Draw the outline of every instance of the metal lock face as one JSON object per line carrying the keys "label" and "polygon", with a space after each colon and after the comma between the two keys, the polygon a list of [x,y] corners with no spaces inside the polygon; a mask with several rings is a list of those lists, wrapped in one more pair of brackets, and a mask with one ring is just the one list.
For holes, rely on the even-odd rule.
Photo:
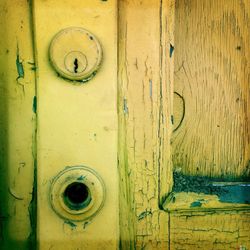
{"label": "metal lock face", "polygon": [[68,167],[57,175],[52,182],[50,192],[50,200],[52,207],[57,214],[61,217],[68,220],[77,221],[84,221],[94,216],[99,212],[103,205],[105,200],[105,187],[104,183],[102,179],[93,169],[83,166],[74,166],[72,167]]}
{"label": "metal lock face", "polygon": [[50,59],[52,65],[59,75],[60,75],[64,78],[75,81],[85,82],[92,78],[96,73],[100,67],[102,59],[102,51],[101,46],[99,42],[95,36],[88,31],[82,28],[72,27],[63,30],[56,34],[51,43],[49,51]]}

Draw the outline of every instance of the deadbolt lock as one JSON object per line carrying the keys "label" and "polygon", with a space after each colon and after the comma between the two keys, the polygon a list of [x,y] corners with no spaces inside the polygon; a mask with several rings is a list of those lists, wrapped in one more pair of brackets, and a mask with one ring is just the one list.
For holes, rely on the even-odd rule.
{"label": "deadbolt lock", "polygon": [[100,67],[102,59],[102,51],[100,43],[95,36],[88,31],[82,28],[71,27],[60,31],[55,36],[52,40],[49,51],[50,59],[52,65],[59,75],[67,79],[74,81],[85,82],[92,78],[96,73]]}

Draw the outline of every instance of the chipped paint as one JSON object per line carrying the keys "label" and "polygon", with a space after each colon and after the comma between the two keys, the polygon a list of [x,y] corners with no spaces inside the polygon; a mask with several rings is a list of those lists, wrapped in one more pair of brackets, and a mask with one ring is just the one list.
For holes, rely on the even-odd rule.
{"label": "chipped paint", "polygon": [[143,219],[149,215],[152,215],[151,209],[150,211],[146,211],[142,212],[138,217],[138,220],[142,220]]}
{"label": "chipped paint", "polygon": [[[34,160],[34,173],[33,180],[32,197],[28,207],[30,223],[31,230],[29,235],[28,240],[30,247],[30,249],[34,249],[36,248],[37,236],[37,218],[36,220],[37,214],[37,162],[35,157]],[[34,148],[34,145],[33,146]]]}
{"label": "chipped paint", "polygon": [[170,190],[172,183],[171,174],[170,147],[171,123],[170,118],[172,80],[170,79],[173,73],[169,58],[161,55],[168,55],[169,51],[168,47],[172,30],[173,21],[174,1],[155,1],[151,0],[146,2],[128,1],[119,1],[119,75],[118,88],[119,102],[119,145],[120,195],[120,220],[121,238],[120,245],[121,249],[167,249],[168,237],[167,227],[168,223],[168,214],[161,211],[160,205],[162,198]]}
{"label": "chipped paint", "polygon": [[92,222],[90,221],[85,221],[83,224],[83,229],[84,229]]}
{"label": "chipped paint", "polygon": [[67,220],[65,220],[64,223],[68,225],[73,229],[76,229],[77,227],[77,225],[71,221]]}
{"label": "chipped paint", "polygon": [[196,208],[195,212],[172,213],[170,216],[170,244],[169,249],[180,249],[191,250],[195,249],[206,250],[214,249],[229,250],[239,250],[241,246],[244,250],[243,246],[250,250],[249,227],[250,214],[249,211],[223,211],[223,210],[207,212],[202,212],[198,210],[201,208]]}
{"label": "chipped paint", "polygon": [[129,112],[127,104],[127,99],[124,98],[123,101],[123,110],[125,114],[128,114]]}
{"label": "chipped paint", "polygon": [[33,102],[32,109],[35,114],[36,114],[37,110],[37,98],[35,95],[33,98]]}
{"label": "chipped paint", "polygon": [[170,57],[172,57],[174,51],[174,47],[170,42],[170,53],[169,51],[170,55],[169,53]]}
{"label": "chipped paint", "polygon": [[232,183],[226,184],[228,183],[222,183],[219,185],[215,183],[211,184],[214,186],[220,187],[222,191],[220,195],[219,196],[219,200],[222,202],[233,203],[250,204],[250,183]]}
{"label": "chipped paint", "polygon": [[20,59],[19,51],[19,47],[17,43],[17,47],[16,60],[16,66],[18,75],[16,79],[24,78],[24,70],[22,61]]}
{"label": "chipped paint", "polygon": [[0,249],[35,249],[35,244],[32,243],[36,241],[34,236],[36,232],[36,219],[35,212],[32,208],[35,202],[32,197],[33,173],[34,164],[33,145],[33,134],[36,126],[35,122],[36,118],[32,110],[33,97],[35,94],[35,76],[34,72],[30,70],[25,70],[30,66],[25,62],[34,60],[32,41],[32,29],[30,1],[22,0],[2,0],[0,3],[0,21],[1,25],[0,54],[0,84],[1,92],[0,96],[1,102],[1,106],[5,108],[6,116],[1,110],[1,142],[2,148],[0,154],[4,151],[4,155],[1,159],[1,183],[1,212],[3,215],[8,214],[9,218],[3,222],[4,230],[3,234],[4,240],[0,242]]}
{"label": "chipped paint", "polygon": [[202,205],[203,204],[199,201],[194,201],[196,202],[192,202],[190,205],[190,208],[197,207],[201,207]]}
{"label": "chipped paint", "polygon": [[82,181],[86,179],[86,176],[82,176],[81,174],[81,176],[77,178],[77,180]]}
{"label": "chipped paint", "polygon": [[174,181],[173,192],[177,193],[180,192],[191,192],[207,194],[212,195],[217,195],[221,202],[231,203],[250,204],[250,182],[237,182],[237,179],[233,182],[227,182],[217,178],[208,177],[204,176],[188,176],[183,174],[179,172],[174,172]]}

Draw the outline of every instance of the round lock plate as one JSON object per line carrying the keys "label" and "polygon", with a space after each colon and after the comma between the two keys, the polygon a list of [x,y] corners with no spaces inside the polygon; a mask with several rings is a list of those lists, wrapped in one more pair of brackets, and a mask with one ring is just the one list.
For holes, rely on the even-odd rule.
{"label": "round lock plate", "polygon": [[82,28],[72,27],[63,30],[56,34],[51,43],[49,51],[50,59],[52,65],[59,75],[69,80],[85,82],[92,78],[95,75],[99,68],[102,60],[102,51],[101,46],[99,42],[95,36],[88,31]]}
{"label": "round lock plate", "polygon": [[83,221],[88,219],[92,217],[98,213],[102,207],[105,199],[105,188],[104,183],[101,178],[93,169],[83,166],[75,166],[73,167],[68,167],[57,175],[54,179],[51,185],[50,195],[50,199],[52,207],[57,214],[61,217],[65,219],[76,221]]}

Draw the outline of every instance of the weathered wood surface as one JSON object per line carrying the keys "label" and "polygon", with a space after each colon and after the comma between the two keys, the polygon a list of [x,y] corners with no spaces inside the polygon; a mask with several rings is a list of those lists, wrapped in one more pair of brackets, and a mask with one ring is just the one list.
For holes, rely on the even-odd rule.
{"label": "weathered wood surface", "polygon": [[208,250],[223,250],[250,249],[250,238],[249,234],[250,222],[250,211],[232,211],[212,212],[175,213],[170,215],[170,250],[191,250],[197,249]]}
{"label": "weathered wood surface", "polygon": [[[115,46],[117,39],[119,44],[118,61],[119,160],[118,165],[120,173],[120,249],[202,249],[231,249],[250,248],[249,230],[250,226],[250,211],[174,212],[174,205],[170,214],[159,210],[163,197],[172,187],[171,151],[170,147],[172,103],[174,90],[174,134],[172,138],[173,160],[176,169],[188,174],[236,176],[249,175],[249,117],[250,100],[249,87],[249,26],[250,2],[246,0],[145,0],[141,1],[119,0],[118,38],[108,39],[115,34],[115,13],[96,2],[99,8],[86,10],[85,20],[77,6],[77,2],[72,2],[71,9],[65,9],[65,1],[60,9],[57,1],[35,1],[43,8],[37,8],[36,27],[41,33],[36,37],[40,64],[40,76],[38,84],[40,108],[39,175],[39,222],[38,232],[41,249],[65,247],[65,241],[70,248],[83,247],[82,241],[89,247],[99,243],[83,240],[81,229],[73,230],[53,214],[46,201],[50,177],[56,175],[62,165],[85,161],[98,166],[99,170],[113,183],[108,190],[108,200],[117,203],[114,197],[115,174],[107,174],[103,161],[116,172],[116,106],[115,102],[116,88],[116,66]],[[18,1],[14,10],[11,3],[4,1],[0,4],[2,14],[1,24],[9,29],[1,29],[1,39],[0,111],[1,147],[0,151],[1,169],[1,194],[6,207],[1,206],[0,223],[0,240],[4,239],[8,248],[27,249],[34,221],[30,221],[29,206],[32,199],[34,157],[36,148],[34,143],[35,131],[35,96],[33,47],[31,43],[30,10],[27,2]],[[104,44],[106,65],[106,85],[101,84],[96,92],[93,83],[84,86],[84,94],[69,84],[62,84],[48,63],[47,50],[50,40],[59,29],[76,24],[76,20],[83,26],[94,30]],[[103,231],[113,239],[98,235],[100,249],[115,247],[117,219],[112,217],[102,217]],[[89,124],[99,126],[97,135],[104,143],[100,145],[93,138],[95,131],[85,129],[94,109],[99,111],[98,119],[93,118]],[[74,131],[71,155],[61,136],[66,127]],[[68,20],[61,16],[61,21],[50,27],[47,15],[60,17],[62,9],[67,12]],[[112,20],[113,25],[108,24],[109,36],[105,27],[100,27],[98,13],[106,13],[105,20]],[[68,109],[77,101],[86,107],[84,120],[79,116],[78,103],[74,107],[75,113]],[[105,230],[108,223],[113,226],[113,234]],[[104,109],[107,115],[112,105],[112,112],[106,117],[101,116]],[[117,209],[105,208],[108,215]],[[63,137],[72,139],[72,134],[65,133]],[[48,235],[41,225],[54,233]],[[66,113],[58,115],[62,105]],[[173,34],[175,9],[175,35]],[[61,95],[61,99],[54,99],[55,95]],[[91,224],[93,235],[97,232]],[[58,245],[52,245],[56,238]],[[80,15],[75,15],[76,9]],[[47,171],[49,165],[51,172]]]}
{"label": "weathered wood surface", "polygon": [[119,1],[119,82],[118,86],[119,100],[119,148],[120,194],[120,211],[121,249],[162,249],[167,247],[168,237],[168,214],[159,210],[159,204],[163,195],[170,190],[172,181],[170,153],[171,118],[171,96],[172,84],[171,73],[172,69],[170,57],[170,44],[173,40],[172,30],[173,24],[174,1],[156,1],[152,0],[138,1],[125,1]]}
{"label": "weathered wood surface", "polygon": [[182,124],[173,134],[173,162],[175,168],[187,174],[192,174],[231,177],[244,176],[250,176],[249,158],[250,154],[250,124],[249,120],[250,112],[250,48],[249,44],[250,30],[250,0],[176,0],[175,37],[175,55],[174,84],[175,96],[174,103],[176,126],[181,120],[184,111],[183,100],[185,105],[185,112]]}
{"label": "weathered wood surface", "polygon": [[33,55],[32,34],[32,26],[30,22],[30,8],[29,3],[25,0],[0,0],[0,91],[0,202],[0,249],[18,249],[23,250],[32,248],[31,242],[35,224],[32,212],[32,203],[34,196],[33,183],[34,179],[35,151],[35,138],[36,118],[34,101],[35,91],[35,64]]}

